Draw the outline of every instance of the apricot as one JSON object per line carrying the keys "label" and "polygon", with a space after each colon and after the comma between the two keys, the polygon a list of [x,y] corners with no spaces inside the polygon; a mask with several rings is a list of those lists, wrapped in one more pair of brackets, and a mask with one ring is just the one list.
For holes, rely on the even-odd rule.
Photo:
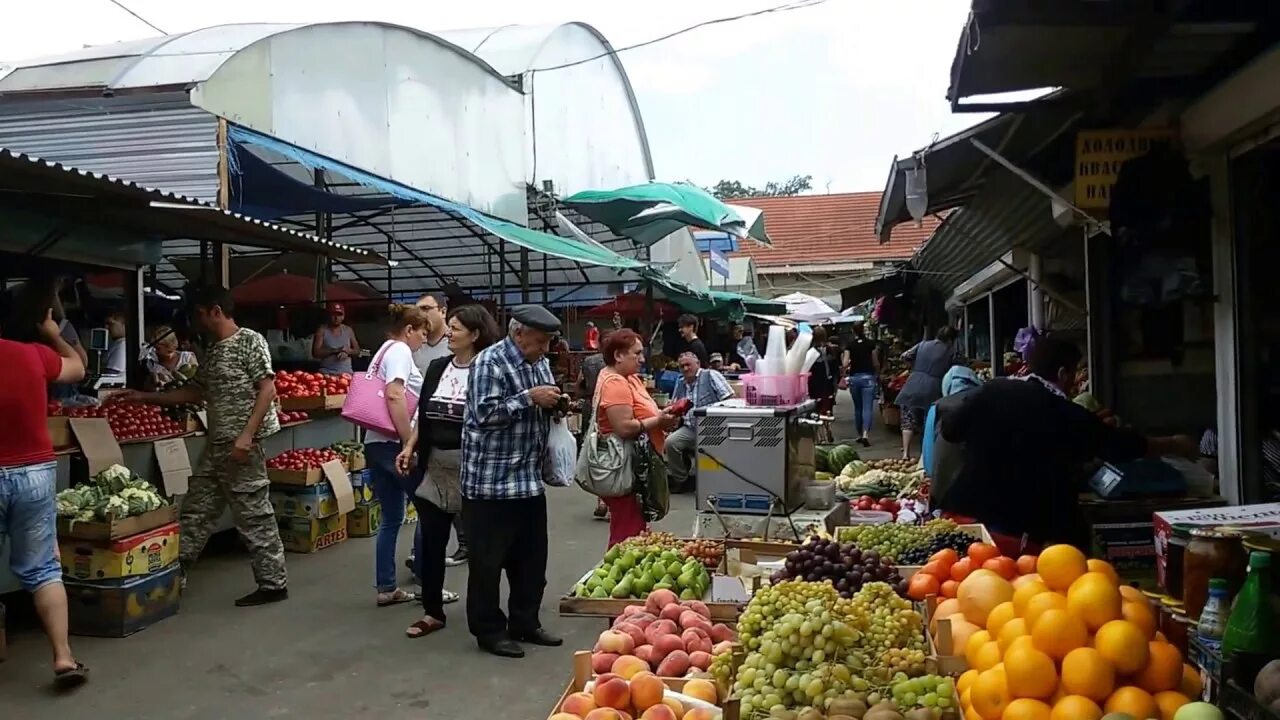
{"label": "apricot", "polygon": [[585,692],[577,692],[568,696],[563,703],[560,711],[580,718],[585,716],[598,707],[592,695]]}
{"label": "apricot", "polygon": [[635,674],[631,679],[630,689],[631,693],[631,701],[636,711],[642,712],[654,706],[661,705],[665,691],[665,685],[661,679],[652,673],[646,671]]}
{"label": "apricot", "polygon": [[593,697],[598,709],[608,709],[623,710],[630,706],[631,697],[629,683],[620,677],[615,677],[602,682],[598,681],[593,690]]}
{"label": "apricot", "polygon": [[550,716],[549,720],[581,720],[580,715],[561,712]]}
{"label": "apricot", "polygon": [[650,707],[644,711],[638,720],[681,720],[680,716],[673,710],[671,706],[664,704],[659,704]]}
{"label": "apricot", "polygon": [[683,717],[682,720],[722,720],[722,713],[718,710],[712,710],[700,707],[691,708]]}
{"label": "apricot", "polygon": [[606,707],[601,707],[590,712],[583,720],[623,720],[624,714],[617,709]]}
{"label": "apricot", "polygon": [[712,704],[718,703],[718,692],[715,685],[710,681],[703,679],[695,679],[686,682],[681,692],[685,695]]}
{"label": "apricot", "polygon": [[611,668],[612,672],[629,681],[640,672],[645,672],[649,670],[649,664],[645,661],[633,655],[624,655],[616,659]]}

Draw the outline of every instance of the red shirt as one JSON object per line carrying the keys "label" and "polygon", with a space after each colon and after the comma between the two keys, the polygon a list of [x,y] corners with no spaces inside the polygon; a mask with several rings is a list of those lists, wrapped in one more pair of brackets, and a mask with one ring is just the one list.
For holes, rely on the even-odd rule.
{"label": "red shirt", "polygon": [[56,380],[61,371],[62,359],[52,350],[44,345],[21,343],[0,339],[0,365],[4,370],[4,378],[0,385],[0,417],[5,418],[5,431],[0,434],[0,467],[26,466],[53,460],[54,454],[46,423],[48,395],[47,385]]}
{"label": "red shirt", "polygon": [[595,327],[591,327],[586,330],[584,348],[590,350],[597,350],[599,347],[599,330]]}

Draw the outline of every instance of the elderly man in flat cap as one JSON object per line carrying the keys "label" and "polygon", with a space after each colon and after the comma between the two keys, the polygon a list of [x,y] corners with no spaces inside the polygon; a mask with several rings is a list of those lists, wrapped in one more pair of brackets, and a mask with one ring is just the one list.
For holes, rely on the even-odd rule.
{"label": "elderly man in flat cap", "polygon": [[[468,625],[480,648],[501,657],[523,658],[521,643],[558,647],[563,642],[542,629],[538,614],[546,583],[545,574],[548,556],[547,515],[542,469],[550,419],[561,397],[545,355],[561,322],[541,306],[523,305],[515,308],[506,339],[483,350],[472,362],[462,436],[462,511],[469,541],[470,563],[467,604]],[[500,578],[505,569],[509,586],[508,617],[500,608]]]}

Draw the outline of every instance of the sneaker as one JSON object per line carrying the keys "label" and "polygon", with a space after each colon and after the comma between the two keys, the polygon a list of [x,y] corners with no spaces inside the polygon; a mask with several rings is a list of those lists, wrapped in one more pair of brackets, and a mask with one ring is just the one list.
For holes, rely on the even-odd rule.
{"label": "sneaker", "polygon": [[608,508],[604,503],[599,502],[593,512],[594,519],[599,520],[608,520]]}
{"label": "sneaker", "polygon": [[461,565],[467,563],[468,559],[468,551],[464,548],[459,548],[450,557],[446,558],[445,563],[447,567],[452,567]]}
{"label": "sneaker", "polygon": [[287,588],[273,589],[265,589],[259,588],[253,592],[236,600],[234,604],[238,607],[247,607],[263,605],[282,601],[288,599],[288,593]]}

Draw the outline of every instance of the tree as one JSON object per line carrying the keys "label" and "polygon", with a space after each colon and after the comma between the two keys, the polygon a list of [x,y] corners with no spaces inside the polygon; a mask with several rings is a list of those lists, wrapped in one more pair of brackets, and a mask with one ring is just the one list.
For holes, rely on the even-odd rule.
{"label": "tree", "polygon": [[722,200],[769,196],[795,196],[812,189],[812,175],[797,175],[781,182],[769,181],[762,189],[746,185],[736,180],[721,180],[707,191],[717,198]]}

